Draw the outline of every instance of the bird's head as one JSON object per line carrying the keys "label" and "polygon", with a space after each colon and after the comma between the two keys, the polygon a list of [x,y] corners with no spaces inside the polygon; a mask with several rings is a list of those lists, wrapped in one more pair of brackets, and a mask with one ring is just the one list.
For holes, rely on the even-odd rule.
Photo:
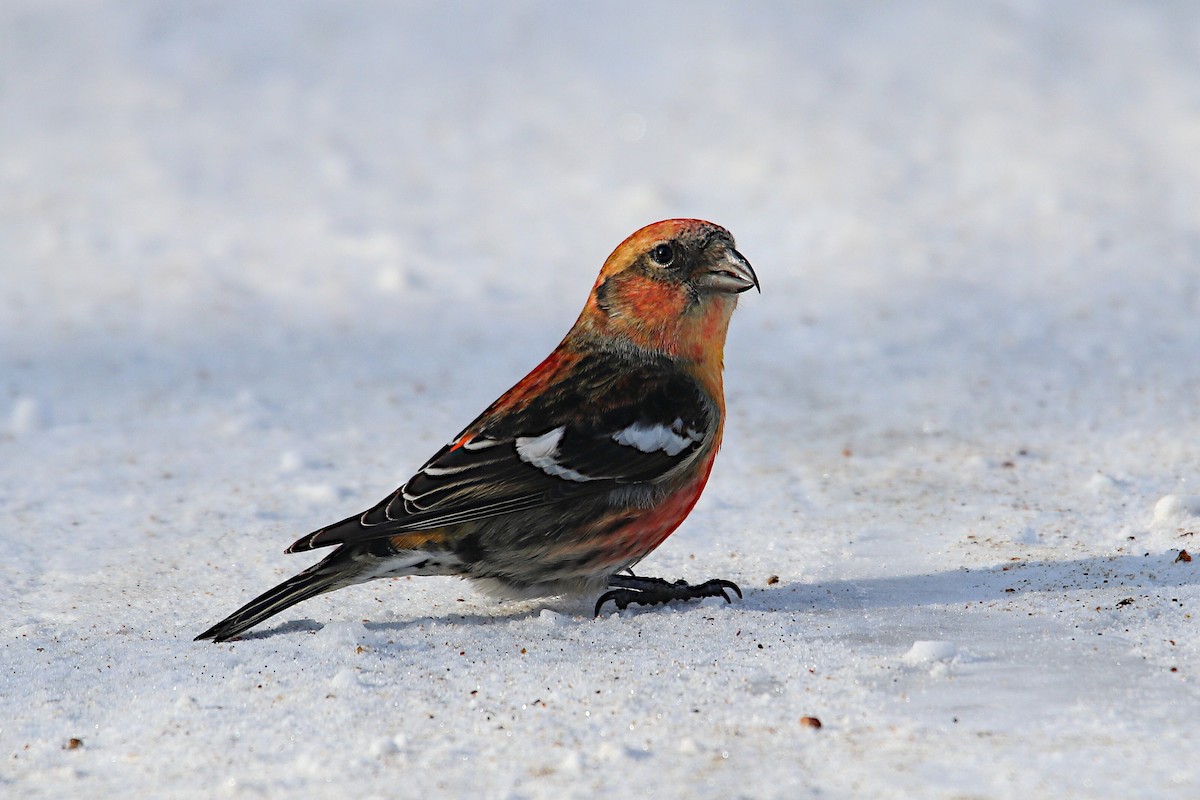
{"label": "bird's head", "polygon": [[705,359],[714,355],[719,361],[728,324],[739,294],[753,287],[760,290],[757,276],[748,261],[736,250],[733,237],[726,229],[704,220],[674,219],[651,224],[635,232],[616,248],[605,262],[576,328],[667,355]]}

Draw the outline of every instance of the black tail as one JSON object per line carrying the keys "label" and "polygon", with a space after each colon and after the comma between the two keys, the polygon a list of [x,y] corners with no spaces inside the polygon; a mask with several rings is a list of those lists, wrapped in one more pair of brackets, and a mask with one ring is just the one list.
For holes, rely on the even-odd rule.
{"label": "black tail", "polygon": [[318,595],[356,582],[353,577],[358,571],[351,560],[337,557],[340,553],[336,551],[327,558],[255,598],[228,617],[197,636],[196,641],[209,639],[218,642],[223,642],[240,634],[268,618],[298,603]]}

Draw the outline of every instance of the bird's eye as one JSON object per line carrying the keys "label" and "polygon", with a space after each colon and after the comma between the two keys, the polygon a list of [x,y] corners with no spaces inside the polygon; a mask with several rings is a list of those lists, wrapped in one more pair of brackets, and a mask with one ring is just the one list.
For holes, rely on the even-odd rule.
{"label": "bird's eye", "polygon": [[674,259],[675,255],[674,251],[671,245],[667,244],[658,244],[650,253],[652,260],[656,263],[662,266],[669,266]]}

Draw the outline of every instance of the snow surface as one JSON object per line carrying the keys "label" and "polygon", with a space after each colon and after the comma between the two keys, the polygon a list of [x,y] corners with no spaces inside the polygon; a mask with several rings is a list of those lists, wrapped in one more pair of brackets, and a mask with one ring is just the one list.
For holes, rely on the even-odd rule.
{"label": "snow surface", "polygon": [[[1200,478],[1200,4],[1185,2],[796,4],[121,3],[5,0],[0,10],[0,621],[0,795],[7,797],[980,797],[1200,797],[1199,564]],[[311,559],[280,552],[297,536],[376,502],[559,341],[609,250],[643,223],[686,214],[727,225],[761,277],[764,293],[744,296],[727,345],[728,433],[708,491],[687,523],[643,564],[650,575],[739,581],[746,598],[589,616],[591,599],[496,604],[454,578],[416,578],[357,586],[297,606],[244,640],[218,646],[191,637]]]}

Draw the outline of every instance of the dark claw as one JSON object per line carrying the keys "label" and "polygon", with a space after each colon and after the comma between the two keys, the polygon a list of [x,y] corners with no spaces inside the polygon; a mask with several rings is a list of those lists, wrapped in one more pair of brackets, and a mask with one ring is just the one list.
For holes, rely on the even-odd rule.
{"label": "dark claw", "polygon": [[721,579],[711,579],[701,584],[691,585],[682,579],[671,583],[661,578],[640,577],[631,575],[613,575],[609,580],[610,590],[599,597],[594,609],[594,617],[598,616],[605,603],[611,600],[619,611],[625,610],[630,604],[649,605],[662,604],[677,600],[689,600],[707,597],[722,597],[728,604],[732,601],[727,591],[732,591],[740,598],[744,597],[740,589],[734,582]]}
{"label": "dark claw", "polygon": [[636,593],[629,590],[619,589],[609,591],[600,596],[594,608],[594,618],[599,616],[601,609],[606,602],[612,600],[618,610],[623,610],[628,607],[629,603],[636,597]]}

